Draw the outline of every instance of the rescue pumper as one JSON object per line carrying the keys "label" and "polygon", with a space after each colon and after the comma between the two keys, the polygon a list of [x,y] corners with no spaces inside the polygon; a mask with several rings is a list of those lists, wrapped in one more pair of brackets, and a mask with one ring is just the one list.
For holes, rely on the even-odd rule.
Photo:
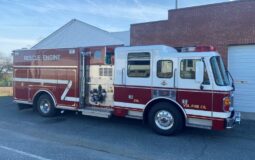
{"label": "rescue pumper", "polygon": [[108,118],[112,115],[131,118],[140,119],[149,124],[156,133],[164,135],[169,135],[178,133],[186,126],[208,129],[221,130],[228,128],[232,128],[236,123],[240,123],[240,113],[234,110],[233,101],[233,93],[234,87],[228,73],[225,69],[222,59],[218,52],[212,46],[204,46],[184,48],[179,52],[174,48],[162,45],[153,45],[149,46],[142,46],[120,47],[114,46],[59,49],[25,50],[17,50],[13,52],[14,60],[14,76],[13,81],[14,97],[14,101],[20,105],[27,104],[35,107],[41,115],[47,117],[54,116],[58,111],[65,110],[79,111],[84,115]]}

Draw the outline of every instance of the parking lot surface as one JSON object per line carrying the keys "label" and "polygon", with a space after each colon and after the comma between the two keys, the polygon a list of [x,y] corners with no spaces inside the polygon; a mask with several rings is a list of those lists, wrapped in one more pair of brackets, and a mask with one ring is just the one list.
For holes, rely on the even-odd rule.
{"label": "parking lot surface", "polygon": [[83,116],[74,112],[66,112],[54,118],[48,118],[40,117],[36,112],[31,109],[19,111],[15,103],[13,103],[11,97],[0,97],[0,159],[7,160],[24,160],[67,160],[74,159],[97,160],[178,160],[215,160],[224,160],[228,159],[235,160],[247,160],[254,159],[255,155],[255,121],[243,120],[240,125],[230,130],[220,131],[215,131],[192,128],[187,128],[179,135],[167,137],[158,135],[152,132],[142,121],[115,117],[108,119],[89,117]]}

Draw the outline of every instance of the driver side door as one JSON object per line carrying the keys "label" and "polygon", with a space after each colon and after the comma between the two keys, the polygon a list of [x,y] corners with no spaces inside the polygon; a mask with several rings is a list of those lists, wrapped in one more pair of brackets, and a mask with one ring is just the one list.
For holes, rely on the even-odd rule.
{"label": "driver side door", "polygon": [[189,116],[190,115],[196,116],[201,115],[201,111],[203,112],[202,115],[208,116],[212,116],[212,103],[213,97],[212,84],[211,84],[209,79],[210,79],[207,72],[207,66],[205,61],[204,64],[204,78],[202,83],[198,83],[196,80],[196,62],[198,61],[202,61],[200,57],[196,58],[192,57],[186,57],[184,58],[180,58],[179,61],[179,65],[176,76],[177,80],[177,100],[185,109],[185,110]]}

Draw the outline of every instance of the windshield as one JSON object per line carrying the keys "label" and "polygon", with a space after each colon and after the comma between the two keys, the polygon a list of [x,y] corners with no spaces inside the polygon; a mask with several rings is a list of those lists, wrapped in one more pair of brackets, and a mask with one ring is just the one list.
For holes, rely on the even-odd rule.
{"label": "windshield", "polygon": [[230,83],[227,75],[226,72],[223,62],[220,56],[214,56],[216,57],[212,57],[210,61],[211,61],[211,64],[214,77],[216,84],[220,86],[225,86],[230,85]]}

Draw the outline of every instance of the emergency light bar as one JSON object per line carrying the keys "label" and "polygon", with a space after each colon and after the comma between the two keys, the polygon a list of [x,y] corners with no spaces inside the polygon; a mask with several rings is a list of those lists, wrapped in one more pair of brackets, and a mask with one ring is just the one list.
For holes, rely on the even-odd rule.
{"label": "emergency light bar", "polygon": [[198,46],[194,47],[184,47],[180,50],[183,52],[205,52],[216,51],[216,48],[212,46]]}

